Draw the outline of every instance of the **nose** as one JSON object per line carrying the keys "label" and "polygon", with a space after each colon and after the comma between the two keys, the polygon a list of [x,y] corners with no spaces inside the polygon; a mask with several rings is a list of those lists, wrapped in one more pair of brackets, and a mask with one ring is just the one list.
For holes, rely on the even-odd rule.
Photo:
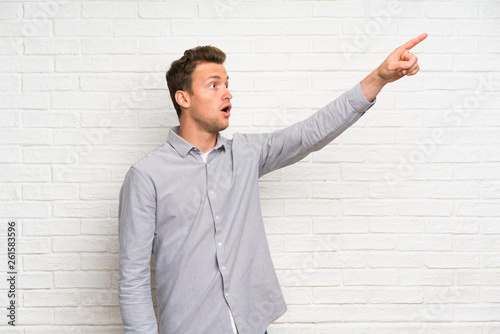
{"label": "nose", "polygon": [[232,94],[230,92],[228,88],[226,88],[224,93],[222,97],[224,101],[225,100],[229,100],[228,101],[232,99]]}

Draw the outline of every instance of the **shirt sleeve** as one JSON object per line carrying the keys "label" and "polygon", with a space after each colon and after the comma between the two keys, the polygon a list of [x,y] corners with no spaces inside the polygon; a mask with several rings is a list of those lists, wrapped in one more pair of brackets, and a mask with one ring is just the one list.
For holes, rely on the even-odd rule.
{"label": "shirt sleeve", "polygon": [[156,200],[152,185],[148,183],[138,170],[132,167],[126,176],[120,192],[119,223],[120,252],[119,257],[119,301],[125,333],[144,334],[158,334],[157,323],[154,311],[151,292],[150,263],[155,230]]}
{"label": "shirt sleeve", "polygon": [[271,133],[265,135],[260,156],[259,177],[274,170],[290,165],[302,159],[309,154],[320,149],[325,146],[358,120],[376,101],[371,102],[367,101],[363,94],[359,83],[308,118],[284,129]]}

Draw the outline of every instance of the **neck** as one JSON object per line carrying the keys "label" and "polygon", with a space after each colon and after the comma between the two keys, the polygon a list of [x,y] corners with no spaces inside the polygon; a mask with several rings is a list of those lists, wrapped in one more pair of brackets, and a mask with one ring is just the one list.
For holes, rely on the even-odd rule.
{"label": "neck", "polygon": [[185,140],[199,149],[204,153],[209,151],[215,147],[217,139],[217,133],[210,133],[202,130],[195,127],[191,127],[181,123],[178,135]]}

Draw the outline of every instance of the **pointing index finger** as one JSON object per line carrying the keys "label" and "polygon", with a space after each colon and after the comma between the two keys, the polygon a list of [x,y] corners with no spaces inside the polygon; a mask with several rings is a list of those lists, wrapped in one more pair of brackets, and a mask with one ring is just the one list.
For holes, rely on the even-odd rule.
{"label": "pointing index finger", "polygon": [[409,41],[403,45],[402,46],[404,49],[409,50],[411,49],[426,38],[429,35],[426,33],[424,33]]}

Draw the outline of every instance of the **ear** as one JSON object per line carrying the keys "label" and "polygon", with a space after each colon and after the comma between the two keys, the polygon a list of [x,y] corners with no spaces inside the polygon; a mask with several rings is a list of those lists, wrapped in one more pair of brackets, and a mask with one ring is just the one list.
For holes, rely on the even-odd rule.
{"label": "ear", "polygon": [[190,104],[190,99],[189,95],[186,91],[178,90],[175,94],[175,99],[176,101],[181,107],[186,109],[189,108]]}

